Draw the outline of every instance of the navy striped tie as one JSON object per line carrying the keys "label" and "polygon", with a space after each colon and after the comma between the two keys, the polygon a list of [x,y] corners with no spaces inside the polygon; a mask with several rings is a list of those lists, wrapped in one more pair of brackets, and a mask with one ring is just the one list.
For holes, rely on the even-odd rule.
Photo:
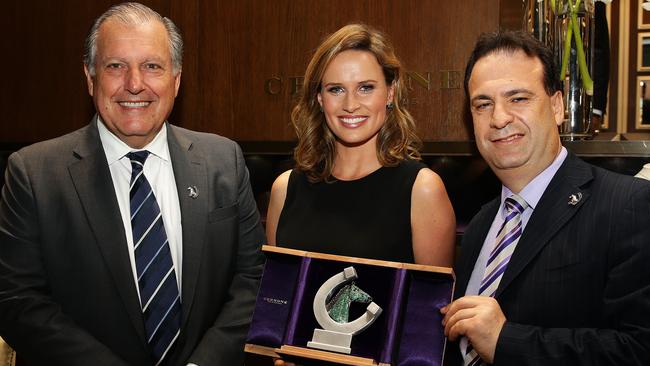
{"label": "navy striped tie", "polygon": [[181,305],[178,287],[169,245],[166,234],[160,209],[150,185],[143,173],[143,166],[149,154],[147,151],[128,152],[127,156],[131,159],[132,173],[130,185],[130,210],[138,283],[147,339],[157,365],[160,364],[180,333]]}
{"label": "navy striped tie", "polygon": [[[479,290],[479,295],[484,296],[495,297],[494,296],[523,230],[522,223],[522,215],[528,205],[523,198],[515,194],[510,196],[503,202],[506,209],[506,217],[496,237],[496,243],[491,251],[487,261],[486,268]],[[478,354],[469,343],[464,358],[464,365],[469,366],[481,365],[484,364]]]}

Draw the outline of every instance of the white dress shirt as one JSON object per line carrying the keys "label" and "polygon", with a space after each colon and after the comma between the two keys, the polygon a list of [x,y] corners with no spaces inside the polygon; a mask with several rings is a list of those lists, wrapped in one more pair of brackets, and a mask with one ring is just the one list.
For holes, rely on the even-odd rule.
{"label": "white dress shirt", "polygon": [[164,225],[170,247],[171,255],[178,283],[179,295],[182,291],[182,230],[180,206],[176,184],[167,141],[167,129],[165,123],[153,140],[142,149],[133,149],[109,131],[98,116],[97,125],[101,142],[107,159],[123,223],[134,280],[139,296],[139,289],[135,262],[133,238],[130,217],[130,202],[129,189],[132,169],[130,159],[125,155],[132,151],[148,150],[150,153],[144,165],[143,171],[146,178],[151,186],[161,211]]}

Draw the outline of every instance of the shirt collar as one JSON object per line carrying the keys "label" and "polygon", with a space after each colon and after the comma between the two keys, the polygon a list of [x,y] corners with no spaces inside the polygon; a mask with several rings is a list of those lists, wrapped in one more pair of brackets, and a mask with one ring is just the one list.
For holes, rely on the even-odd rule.
{"label": "shirt collar", "polygon": [[142,150],[147,150],[152,154],[167,162],[170,161],[170,156],[167,141],[167,129],[166,123],[163,124],[161,129],[154,139],[151,142],[141,149],[134,149],[130,147],[106,128],[99,115],[97,118],[97,126],[100,139],[106,155],[109,166],[118,161],[131,151]]}
{"label": "shirt collar", "polygon": [[[568,155],[566,148],[562,145],[560,152],[549,166],[539,174],[524,187],[519,194],[533,210],[541,198],[548,185]],[[512,195],[514,193],[502,184],[501,201],[501,208],[506,198]]]}

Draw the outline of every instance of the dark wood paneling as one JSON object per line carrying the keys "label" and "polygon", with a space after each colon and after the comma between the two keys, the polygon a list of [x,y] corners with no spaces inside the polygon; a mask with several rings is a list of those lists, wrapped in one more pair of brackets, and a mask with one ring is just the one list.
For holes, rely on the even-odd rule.
{"label": "dark wood paneling", "polygon": [[[0,142],[34,142],[54,137],[71,131],[88,123],[95,110],[88,94],[83,72],[82,57],[83,41],[94,19],[116,1],[76,1],[70,0],[48,1],[24,1],[12,0],[4,3],[0,19],[0,49],[4,50],[0,61],[0,68],[3,72],[3,79],[0,91]],[[169,0],[142,2],[164,12],[169,13]]]}
{"label": "dark wood paneling", "polygon": [[[418,124],[421,136],[427,141],[468,140],[470,136],[465,115],[462,76],[465,61],[479,32],[497,29],[503,8],[498,0],[466,1],[396,0],[265,1],[254,0],[152,0],[143,2],[176,21],[183,33],[186,45],[181,90],[170,120],[188,128],[217,133],[240,140],[255,141],[288,141],[294,138],[289,119],[297,77],[301,76],[314,49],[323,37],[349,22],[362,21],[384,30],[391,38],[405,67],[430,79],[429,90],[413,81],[410,109]],[[0,142],[33,142],[57,136],[83,126],[94,112],[86,87],[81,62],[83,40],[94,18],[116,1],[79,2],[71,0],[24,2],[15,0],[4,4],[0,25],[0,46],[5,52],[0,62],[5,77],[0,92]],[[264,91],[265,81],[273,77],[281,78],[281,83],[272,84],[281,91],[272,96]],[[440,88],[450,76],[452,88]]]}
{"label": "dark wood paneling", "polygon": [[[463,121],[464,92],[460,87],[465,60],[478,34],[498,27],[498,1],[457,1],[451,2],[421,1],[353,1],[345,0],[315,1],[308,3],[285,0],[266,2],[247,0],[236,2],[201,1],[201,15],[199,71],[202,82],[200,101],[204,115],[201,121],[188,122],[195,128],[220,132],[240,140],[289,140],[294,138],[289,118],[293,106],[296,78],[301,76],[313,51],[323,37],[350,22],[364,22],[384,30],[391,38],[398,54],[408,70],[417,72],[424,76],[430,75],[430,90],[413,81],[410,109],[417,121],[421,136],[426,140],[465,140],[470,137]],[[441,89],[442,71],[455,70],[457,78],[455,89]],[[277,94],[272,96],[265,92],[265,81],[276,78],[272,85]]]}
{"label": "dark wood paneling", "polygon": [[523,23],[523,2],[520,0],[501,0],[500,3],[500,16],[499,14],[500,29],[517,30],[522,29]]}
{"label": "dark wood paneling", "polygon": [[169,13],[163,14],[173,20],[180,29],[183,37],[184,44],[183,67],[181,78],[181,87],[175,103],[175,105],[169,120],[179,125],[183,125],[187,121],[200,121],[201,111],[198,100],[199,100],[201,82],[200,84],[201,76],[199,72],[199,55],[200,43],[199,45],[200,15],[198,5],[198,0],[186,0],[182,1],[170,1],[170,8]]}

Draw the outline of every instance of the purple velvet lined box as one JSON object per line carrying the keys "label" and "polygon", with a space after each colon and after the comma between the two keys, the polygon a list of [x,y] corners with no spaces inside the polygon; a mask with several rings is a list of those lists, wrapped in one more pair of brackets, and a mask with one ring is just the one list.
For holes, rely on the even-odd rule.
{"label": "purple velvet lined box", "polygon": [[[373,301],[383,309],[382,313],[368,329],[353,337],[350,355],[374,360],[378,363],[402,366],[413,365],[441,365],[445,342],[439,309],[449,303],[453,294],[454,276],[450,269],[336,256],[264,246],[267,259],[250,330],[247,339],[248,344],[280,349],[284,345],[306,348],[315,328],[320,328],[313,313],[313,299],[320,286],[329,278],[352,265],[358,273],[357,285],[373,297]],[[364,305],[356,309],[351,307],[350,319],[354,319],[366,309]]]}

